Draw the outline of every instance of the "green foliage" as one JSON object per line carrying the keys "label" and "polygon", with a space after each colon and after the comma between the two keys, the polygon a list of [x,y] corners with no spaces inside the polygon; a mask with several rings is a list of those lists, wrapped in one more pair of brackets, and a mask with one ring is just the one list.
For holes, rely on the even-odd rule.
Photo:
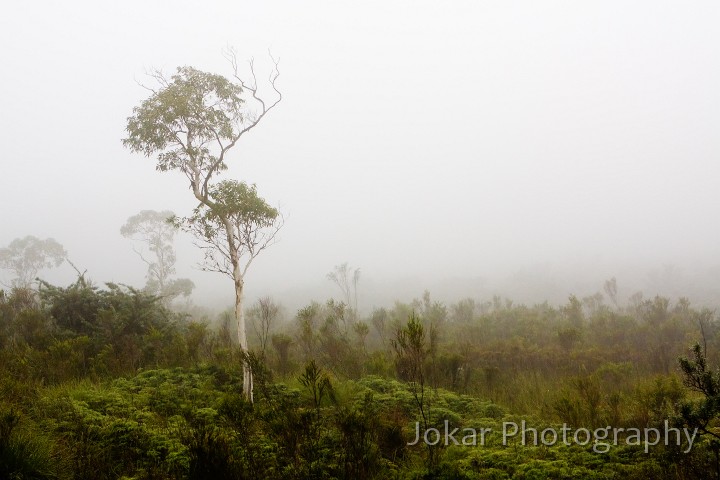
{"label": "green foliage", "polygon": [[[220,160],[211,154],[205,145],[218,139],[233,140],[236,136],[235,125],[242,120],[242,88],[221,76],[200,71],[190,67],[179,67],[176,74],[165,80],[157,74],[162,87],[133,110],[133,116],[128,118],[127,129],[128,136],[122,143],[132,150],[150,156],[159,151],[158,169],[162,171],[176,169],[186,172],[189,168],[187,154],[191,153],[195,168],[206,169]],[[221,162],[219,168],[227,168]]]}
{"label": "green foliage", "polygon": [[282,225],[279,210],[269,206],[258,194],[255,186],[233,180],[223,180],[209,187],[207,201],[198,205],[189,217],[175,217],[171,220],[177,226],[192,234],[199,239],[205,251],[204,267],[208,270],[224,273],[234,278],[236,265],[240,266],[240,259],[246,257],[241,271],[241,276],[236,280],[241,280],[253,259],[273,241],[276,233]]}
{"label": "green foliage", "polygon": [[[475,304],[473,315],[443,317],[443,306],[424,299],[374,313],[373,318],[350,322],[343,303],[312,304],[298,312],[296,323],[281,327],[270,336],[271,352],[240,354],[227,330],[202,321],[185,320],[169,312],[149,294],[113,284],[101,289],[80,281],[64,289],[44,284],[37,295],[18,289],[0,295],[0,478],[116,479],[249,478],[303,479],[307,478],[364,479],[604,478],[655,479],[715,478],[720,452],[715,436],[720,432],[720,374],[698,345],[680,363],[682,376],[666,372],[658,347],[668,356],[682,348],[681,340],[704,332],[708,345],[715,345],[715,318],[682,302],[666,306],[661,301],[640,302],[654,313],[647,317],[601,308],[583,314],[582,323],[572,327],[567,308],[514,305],[504,302]],[[592,445],[521,445],[517,438],[503,446],[500,433],[504,421],[523,421],[539,429],[567,424],[574,426],[660,427],[666,419],[678,427],[698,428],[702,437],[689,453],[662,443],[645,454],[642,446],[620,445],[603,454],[593,451]],[[483,446],[411,444],[419,421],[421,428],[492,428]],[[252,366],[257,394],[255,404],[243,398],[243,361]],[[557,333],[575,328],[583,339],[564,349]],[[414,307],[421,313],[396,321]],[[394,338],[380,338],[394,329]]]}
{"label": "green foliage", "polygon": [[339,376],[357,378],[362,374],[362,362],[365,352],[363,345],[351,339],[351,323],[353,330],[356,324],[352,324],[352,314],[345,304],[330,300],[323,305],[314,302],[298,311],[296,318],[297,331],[296,336],[299,344],[301,357],[304,362],[316,361],[325,368]]}
{"label": "green foliage", "polygon": [[277,369],[281,376],[287,375],[291,369],[290,358],[290,349],[292,342],[292,338],[285,334],[274,334],[271,338],[272,345],[275,350],[277,359]]}
{"label": "green foliage", "polygon": [[707,362],[705,353],[700,345],[696,343],[692,349],[692,358],[683,357],[679,359],[680,367],[683,373],[683,382],[688,388],[701,395],[700,399],[693,401],[687,401],[680,404],[679,413],[679,421],[693,428],[699,429],[700,433],[709,440],[707,444],[708,449],[713,452],[716,478],[720,478],[720,368],[711,369]]}
{"label": "green foliage", "polygon": [[12,407],[7,407],[0,402],[0,478],[15,479],[49,480],[58,478],[58,466],[62,463],[61,459],[56,457],[52,452],[50,442],[31,426],[21,423],[21,414]]}
{"label": "green foliage", "polygon": [[232,180],[225,180],[218,183],[211,188],[210,195],[215,205],[211,211],[206,211],[199,221],[203,221],[210,225],[217,224],[220,218],[230,218],[235,225],[247,225],[257,228],[270,226],[279,214],[278,210],[269,206],[262,198],[258,196],[256,186]]}
{"label": "green foliage", "polygon": [[334,400],[334,392],[332,384],[329,378],[317,365],[314,360],[307,364],[303,373],[299,378],[300,383],[306,388],[310,395],[313,407],[319,412],[320,406],[325,398]]}
{"label": "green foliage", "polygon": [[397,331],[395,338],[391,343],[396,352],[398,373],[401,379],[405,379],[423,386],[426,378],[425,369],[425,362],[429,352],[426,342],[426,336],[425,329],[419,318],[414,313],[409,316],[408,321],[405,327]]}

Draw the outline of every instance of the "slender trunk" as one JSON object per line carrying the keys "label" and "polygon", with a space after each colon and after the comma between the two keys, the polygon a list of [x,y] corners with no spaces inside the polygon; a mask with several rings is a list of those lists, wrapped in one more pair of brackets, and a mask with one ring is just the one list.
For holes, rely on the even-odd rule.
{"label": "slender trunk", "polygon": [[231,223],[226,217],[222,219],[226,229],[230,258],[235,289],[235,315],[237,326],[238,341],[241,351],[243,366],[243,394],[246,400],[253,403],[253,377],[248,355],[249,354],[246,330],[246,326],[243,308],[243,296],[244,280],[240,265],[240,261]]}
{"label": "slender trunk", "polygon": [[253,377],[251,367],[247,356],[249,352],[247,339],[245,318],[243,310],[243,294],[244,282],[240,270],[239,265],[235,265],[233,271],[235,286],[235,314],[237,325],[238,342],[240,346],[243,359],[243,393],[245,397],[249,402],[253,403]]}

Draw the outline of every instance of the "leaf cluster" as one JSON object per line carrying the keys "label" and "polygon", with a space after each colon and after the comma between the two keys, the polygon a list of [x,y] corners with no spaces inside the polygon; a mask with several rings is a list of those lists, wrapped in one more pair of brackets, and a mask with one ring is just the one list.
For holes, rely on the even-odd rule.
{"label": "leaf cluster", "polygon": [[173,224],[194,235],[199,241],[199,246],[205,250],[205,262],[204,267],[208,270],[221,272],[233,277],[233,265],[245,256],[243,275],[254,258],[263,250],[273,243],[276,233],[282,225],[282,218],[278,210],[270,205],[258,195],[256,186],[233,180],[223,180],[210,187],[210,203],[197,205],[191,216],[183,218],[176,217],[172,219]]}
{"label": "leaf cluster", "polygon": [[166,80],[159,72],[154,75],[163,88],[152,91],[152,95],[133,110],[133,114],[128,120],[126,130],[128,135],[122,143],[131,150],[149,156],[159,152],[157,169],[161,171],[177,169],[186,172],[188,168],[204,169],[210,167],[224,169],[226,165],[210,152],[209,144],[216,143],[221,146],[225,143],[231,143],[238,137],[238,125],[243,119],[242,109],[244,101],[241,97],[243,89],[220,75],[206,73],[191,67],[178,67],[176,73]]}

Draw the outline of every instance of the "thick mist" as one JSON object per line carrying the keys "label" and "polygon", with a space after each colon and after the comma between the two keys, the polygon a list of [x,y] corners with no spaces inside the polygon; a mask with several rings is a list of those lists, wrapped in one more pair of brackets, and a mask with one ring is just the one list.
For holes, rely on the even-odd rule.
{"label": "thick mist", "polygon": [[[270,293],[291,311],[314,299],[339,298],[339,291],[325,275],[343,261],[361,269],[359,292],[360,310],[412,299],[428,289],[434,298],[451,303],[467,296],[484,301],[498,294],[521,303],[564,303],[571,293],[580,297],[602,291],[604,281],[616,277],[621,304],[636,292],[689,297],[693,303],[716,306],[720,297],[720,203],[717,192],[720,115],[720,6],[713,2],[451,2],[336,2],[210,3],[130,1],[108,5],[89,2],[12,4],[0,20],[0,40],[3,44],[0,84],[1,196],[0,247],[23,235],[54,238],[65,246],[73,263],[95,281],[143,285],[146,268],[119,230],[127,218],[146,208],[187,214],[195,205],[184,176],[155,171],[155,161],[127,151],[121,144],[128,115],[149,93],[139,85],[153,83],[144,73],[155,67],[169,73],[182,64],[229,76],[232,70],[220,51],[233,44],[241,59],[254,57],[261,79],[269,70],[268,47],[280,60],[282,103],[232,151],[225,177],[257,183],[259,193],[285,213],[278,243],[258,257],[247,276],[247,300]],[[227,278],[193,268],[202,256],[186,235],[177,239],[178,277],[191,277],[197,286],[192,302],[217,309],[230,305],[233,292]],[[72,267],[65,265],[40,276],[65,285],[76,277]],[[9,272],[0,271],[0,281],[9,282]]]}

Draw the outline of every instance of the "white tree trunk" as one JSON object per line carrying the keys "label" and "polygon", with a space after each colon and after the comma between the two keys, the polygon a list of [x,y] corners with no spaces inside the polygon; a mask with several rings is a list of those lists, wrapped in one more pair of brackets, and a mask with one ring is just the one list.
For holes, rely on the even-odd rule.
{"label": "white tree trunk", "polygon": [[243,295],[244,281],[241,274],[239,264],[235,264],[233,271],[235,286],[235,314],[237,325],[238,342],[240,346],[243,357],[243,393],[245,397],[249,402],[253,403],[253,377],[251,368],[247,356],[249,352],[248,347],[247,339],[245,318],[243,310]]}

